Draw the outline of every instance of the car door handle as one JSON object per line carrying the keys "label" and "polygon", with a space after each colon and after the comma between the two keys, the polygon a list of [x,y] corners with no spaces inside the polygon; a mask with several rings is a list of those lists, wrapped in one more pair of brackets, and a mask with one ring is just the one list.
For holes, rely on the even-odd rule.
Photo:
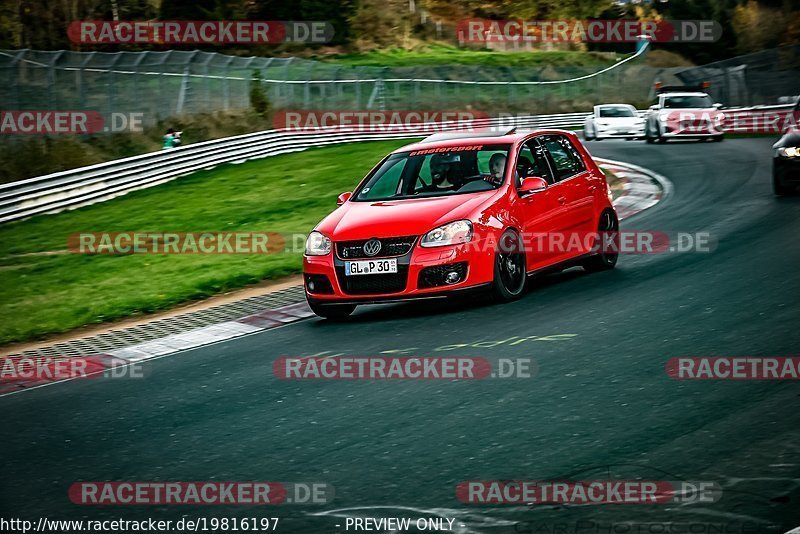
{"label": "car door handle", "polygon": [[559,198],[557,199],[560,204],[564,204],[566,201],[566,197],[562,196],[561,197],[557,197]]}

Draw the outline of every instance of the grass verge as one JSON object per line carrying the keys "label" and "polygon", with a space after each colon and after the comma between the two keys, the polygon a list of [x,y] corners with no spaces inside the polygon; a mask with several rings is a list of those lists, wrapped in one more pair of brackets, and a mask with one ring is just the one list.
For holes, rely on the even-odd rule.
{"label": "grass verge", "polygon": [[267,279],[277,278],[302,271],[302,254],[283,253],[271,255],[161,255],[87,256],[67,252],[68,235],[79,232],[147,231],[162,232],[243,231],[306,232],[335,207],[336,195],[353,187],[383,155],[409,141],[359,143],[318,149],[257,160],[240,165],[226,165],[187,176],[157,187],[135,192],[115,200],[56,215],[42,216],[0,227],[0,344],[33,339],[83,326],[165,309]]}
{"label": "grass verge", "polygon": [[506,52],[487,50],[475,50],[435,44],[428,44],[413,51],[401,48],[381,49],[360,53],[333,54],[314,56],[314,59],[356,66],[405,67],[436,65],[459,65],[516,67],[529,66],[534,67],[550,65],[559,66],[584,66],[607,65],[624,56],[620,54],[577,51],[535,51],[526,53]]}

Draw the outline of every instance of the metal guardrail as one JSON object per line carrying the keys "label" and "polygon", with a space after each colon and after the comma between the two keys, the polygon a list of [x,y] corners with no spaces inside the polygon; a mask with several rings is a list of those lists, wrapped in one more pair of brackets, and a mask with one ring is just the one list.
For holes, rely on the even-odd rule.
{"label": "metal guardrail", "polygon": [[[416,138],[436,132],[463,128],[464,124],[453,123],[428,123],[415,128],[405,126],[393,129],[386,126],[376,126],[374,131],[367,132],[342,130],[296,131],[272,130],[203,142],[160,152],[156,152],[0,185],[0,223],[17,220],[39,214],[54,213],[108,200],[135,190],[155,186],[199,170],[211,168],[224,163],[240,163],[245,161],[303,150],[307,148],[351,142]],[[571,114],[516,116],[474,120],[469,123],[473,129],[510,127],[527,128],[549,127],[558,128],[581,126],[589,113],[569,113]],[[724,110],[729,111],[762,113],[768,111],[789,110],[792,105],[782,105]]]}
{"label": "metal guardrail", "polygon": [[[0,223],[17,220],[39,214],[52,213],[104,201],[138,189],[155,186],[198,170],[211,168],[224,163],[239,163],[249,160],[303,150],[307,148],[350,142],[416,138],[440,131],[462,129],[464,124],[454,123],[429,123],[413,128],[406,126],[393,129],[387,126],[376,126],[374,131],[363,132],[342,130],[298,131],[272,130],[208,141],[180,147],[0,185]],[[588,113],[566,114],[471,120],[472,128],[517,127],[522,128],[578,126]]]}

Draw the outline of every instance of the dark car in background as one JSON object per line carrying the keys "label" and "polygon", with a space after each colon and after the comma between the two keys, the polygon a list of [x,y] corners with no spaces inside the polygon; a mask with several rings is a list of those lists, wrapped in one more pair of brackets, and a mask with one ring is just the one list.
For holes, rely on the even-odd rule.
{"label": "dark car in background", "polygon": [[796,194],[798,186],[800,186],[800,129],[795,128],[786,132],[773,146],[774,151],[773,164],[773,188],[776,195],[783,196]]}

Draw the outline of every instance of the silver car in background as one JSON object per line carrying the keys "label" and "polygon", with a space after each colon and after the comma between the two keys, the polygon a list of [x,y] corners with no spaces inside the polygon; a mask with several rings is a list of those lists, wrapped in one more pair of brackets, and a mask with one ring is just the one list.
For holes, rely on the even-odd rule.
{"label": "silver car in background", "polygon": [[594,112],[584,120],[584,139],[589,140],[598,140],[612,138],[641,139],[645,137],[645,121],[631,104],[602,104],[594,106]]}

